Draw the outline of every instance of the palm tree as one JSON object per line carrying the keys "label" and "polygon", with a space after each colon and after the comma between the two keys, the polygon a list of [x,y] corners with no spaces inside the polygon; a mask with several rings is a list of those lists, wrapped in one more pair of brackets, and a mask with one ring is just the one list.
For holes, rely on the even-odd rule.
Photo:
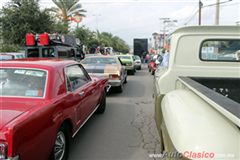
{"label": "palm tree", "polygon": [[68,30],[68,22],[72,20],[75,16],[84,17],[85,17],[85,14],[83,13],[87,12],[83,9],[82,10],[82,6],[79,2],[79,0],[52,0],[53,2],[57,7],[58,8],[53,8],[52,12],[53,11],[57,14],[58,18],[60,18],[63,22],[67,28]]}

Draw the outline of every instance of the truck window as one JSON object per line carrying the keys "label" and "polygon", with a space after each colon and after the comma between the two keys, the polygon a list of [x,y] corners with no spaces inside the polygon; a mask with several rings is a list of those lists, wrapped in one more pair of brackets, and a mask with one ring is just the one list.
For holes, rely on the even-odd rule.
{"label": "truck window", "polygon": [[43,48],[42,51],[42,57],[56,57],[55,52],[54,54],[54,49],[52,48]]}
{"label": "truck window", "polygon": [[34,48],[30,49],[27,49],[27,57],[40,57],[39,50],[38,48]]}
{"label": "truck window", "polygon": [[202,43],[200,51],[200,59],[204,61],[240,61],[240,40],[207,40]]}

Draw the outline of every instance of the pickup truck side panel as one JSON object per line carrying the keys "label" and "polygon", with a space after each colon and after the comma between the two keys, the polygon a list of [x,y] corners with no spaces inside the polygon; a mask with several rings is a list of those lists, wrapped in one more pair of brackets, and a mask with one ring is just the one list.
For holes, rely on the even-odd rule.
{"label": "pickup truck side panel", "polygon": [[[154,83],[155,115],[156,124],[160,135],[163,139],[165,148],[161,151],[170,149],[181,152],[188,151],[203,151],[203,150],[215,153],[215,159],[218,155],[220,157],[228,154],[235,155],[234,159],[239,159],[240,143],[240,136],[239,123],[239,119],[214,102],[214,101],[198,94],[181,82],[177,82],[180,77],[192,77],[215,78],[240,78],[240,65],[239,61],[205,61],[200,59],[201,48],[204,41],[209,40],[240,40],[240,26],[194,26],[192,27],[186,27],[178,29],[170,35],[170,43],[171,43],[169,63],[168,67],[162,67],[155,72]],[[222,159],[228,159],[232,157],[225,158]],[[165,142],[165,140],[169,141],[171,142]]]}
{"label": "pickup truck side panel", "polygon": [[[166,94],[162,101],[162,109],[164,121],[170,138],[173,144],[179,153],[183,153],[187,151],[197,153],[205,151],[205,152],[214,153],[214,158],[219,158],[223,155],[234,155],[234,158],[239,159],[240,140],[239,129],[224,117],[219,114],[218,111],[214,110],[211,106],[189,90],[184,90],[179,89]],[[219,143],[220,141],[221,145],[215,146]],[[190,133],[194,130],[194,134]]]}

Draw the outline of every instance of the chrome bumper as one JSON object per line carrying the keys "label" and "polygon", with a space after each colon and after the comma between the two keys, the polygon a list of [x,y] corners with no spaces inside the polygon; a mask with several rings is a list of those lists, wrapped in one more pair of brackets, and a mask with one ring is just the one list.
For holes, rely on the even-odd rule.
{"label": "chrome bumper", "polygon": [[120,86],[122,82],[120,81],[122,80],[110,80],[109,79],[108,84],[112,86],[110,87],[116,87]]}

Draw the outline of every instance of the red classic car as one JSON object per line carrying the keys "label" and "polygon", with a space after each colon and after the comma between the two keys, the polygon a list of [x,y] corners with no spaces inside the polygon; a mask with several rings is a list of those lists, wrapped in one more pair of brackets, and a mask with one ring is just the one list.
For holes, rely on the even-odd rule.
{"label": "red classic car", "polygon": [[45,160],[49,159],[60,160],[64,160],[68,158],[69,142],[70,138],[74,137],[79,130],[93,113],[103,113],[105,110],[108,78],[96,78],[90,77],[82,66],[75,61],[41,59],[22,59],[18,60],[5,61],[0,64],[0,140],[0,160],[8,159],[21,160]]}

